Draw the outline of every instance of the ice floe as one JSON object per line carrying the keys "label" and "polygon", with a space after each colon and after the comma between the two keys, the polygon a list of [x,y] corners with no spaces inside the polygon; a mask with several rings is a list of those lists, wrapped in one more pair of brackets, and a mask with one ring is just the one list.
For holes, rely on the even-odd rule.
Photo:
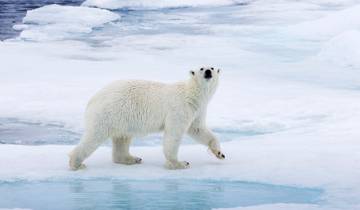
{"label": "ice floe", "polygon": [[16,29],[23,30],[20,35],[20,38],[28,40],[61,40],[68,36],[73,36],[90,33],[94,28],[102,26],[107,23],[118,20],[121,16],[107,10],[95,8],[72,6],[63,6],[54,4],[52,5],[48,5],[43,7],[28,11],[23,20],[23,25],[14,26]]}

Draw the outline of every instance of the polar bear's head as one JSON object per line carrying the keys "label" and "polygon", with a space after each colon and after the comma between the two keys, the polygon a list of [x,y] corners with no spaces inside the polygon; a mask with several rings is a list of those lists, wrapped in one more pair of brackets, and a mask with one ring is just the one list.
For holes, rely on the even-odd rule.
{"label": "polar bear's head", "polygon": [[220,72],[220,69],[216,69],[213,67],[202,67],[197,70],[193,71],[189,71],[191,76],[200,86],[215,90],[217,86]]}

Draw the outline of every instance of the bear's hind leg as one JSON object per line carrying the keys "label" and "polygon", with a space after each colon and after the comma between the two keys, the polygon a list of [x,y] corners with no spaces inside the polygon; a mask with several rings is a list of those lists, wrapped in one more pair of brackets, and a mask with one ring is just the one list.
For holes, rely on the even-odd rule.
{"label": "bear's hind leg", "polygon": [[131,138],[127,137],[120,138],[118,137],[113,137],[112,140],[112,144],[113,149],[112,150],[112,155],[113,161],[114,163],[127,164],[125,165],[139,164],[143,161],[142,160],[141,158],[130,155],[129,150],[130,145],[131,141]]}
{"label": "bear's hind leg", "polygon": [[76,170],[80,169],[85,168],[85,165],[81,163],[92,154],[107,138],[106,136],[100,133],[93,133],[85,132],[81,138],[80,143],[70,152],[69,157],[70,157],[69,164],[71,170]]}

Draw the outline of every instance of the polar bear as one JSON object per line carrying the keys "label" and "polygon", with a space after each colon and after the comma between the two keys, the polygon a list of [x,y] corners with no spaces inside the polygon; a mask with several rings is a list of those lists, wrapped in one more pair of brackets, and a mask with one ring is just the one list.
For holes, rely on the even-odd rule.
{"label": "polar bear", "polygon": [[130,155],[129,148],[132,138],[139,137],[151,133],[164,131],[163,150],[166,160],[165,166],[169,169],[184,169],[189,167],[189,163],[185,161],[179,161],[177,157],[180,143],[183,136],[186,133],[198,142],[207,146],[217,158],[224,159],[225,155],[221,152],[219,142],[215,135],[206,126],[206,115],[208,103],[215,92],[218,84],[220,69],[216,69],[212,67],[202,67],[195,71],[190,71],[190,77],[187,81],[171,84],[167,84],[156,82],[135,80],[127,81],[116,81],[98,92],[89,102],[85,114],[85,132],[82,137],[79,144],[70,152],[70,169],[75,170],[86,166],[81,163],[89,156],[108,138],[112,139],[113,147],[112,157],[114,163],[129,164],[137,164],[142,162],[141,158]]}

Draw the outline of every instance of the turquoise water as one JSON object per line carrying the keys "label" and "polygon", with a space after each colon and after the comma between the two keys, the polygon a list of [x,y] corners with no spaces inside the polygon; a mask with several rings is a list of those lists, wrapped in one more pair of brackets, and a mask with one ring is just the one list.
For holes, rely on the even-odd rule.
{"label": "turquoise water", "polygon": [[65,180],[4,182],[0,184],[0,208],[28,208],[36,210],[50,209],[54,210],[85,209],[101,210],[112,209],[208,209],[224,207],[249,206],[254,205],[277,203],[318,203],[323,192],[318,189],[300,188],[265,184],[234,181],[196,180],[140,180],[98,179],[91,179],[89,180]]}

